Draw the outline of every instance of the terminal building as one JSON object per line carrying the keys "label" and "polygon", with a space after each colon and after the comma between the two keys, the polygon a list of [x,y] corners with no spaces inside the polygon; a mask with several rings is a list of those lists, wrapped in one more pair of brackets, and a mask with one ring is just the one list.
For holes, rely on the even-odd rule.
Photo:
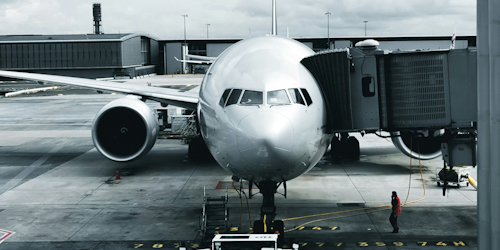
{"label": "terminal building", "polygon": [[142,34],[83,34],[81,35],[22,35],[0,36],[0,69],[7,70],[19,71],[91,78],[97,78],[123,76],[134,77],[158,72],[159,60],[159,44],[158,39]]}
{"label": "terminal building", "polygon": [[[137,33],[121,34],[101,34],[53,35],[8,35],[0,36],[0,69],[9,70],[90,78],[127,77],[131,78],[151,74],[174,74],[182,72],[182,63],[176,60],[182,58],[182,48],[185,40],[161,40],[150,35]],[[328,49],[351,47],[358,42],[367,39],[374,39],[380,42],[379,49],[392,50],[427,50],[446,49],[450,48],[451,37],[365,37],[343,38],[330,38],[330,45],[327,38],[301,38],[295,39],[317,52]],[[224,50],[242,39],[195,39],[187,40],[188,54],[215,57],[221,54]],[[457,37],[455,48],[476,47],[476,36],[471,36]],[[188,68],[188,73],[204,73],[209,65],[190,64]]]}
{"label": "terminal building", "polygon": [[[380,44],[379,49],[395,51],[398,50],[428,50],[449,49],[451,44],[451,36],[444,36],[440,37],[373,37],[329,38],[293,38],[304,44],[316,52],[329,49],[352,47],[358,42],[367,39],[376,39]],[[189,54],[216,57],[227,48],[242,39],[200,39],[196,40],[187,40]],[[182,46],[185,40],[165,40],[160,42],[160,50],[164,49],[164,53],[163,72],[167,74],[175,74],[178,69],[182,69],[182,63],[177,61],[174,57],[178,58],[182,58]],[[476,36],[461,36],[456,38],[455,47],[456,49],[472,47],[476,46]],[[203,65],[189,65],[189,73],[196,73],[202,71],[200,68],[206,68],[209,66]],[[328,46],[328,39],[330,43]]]}

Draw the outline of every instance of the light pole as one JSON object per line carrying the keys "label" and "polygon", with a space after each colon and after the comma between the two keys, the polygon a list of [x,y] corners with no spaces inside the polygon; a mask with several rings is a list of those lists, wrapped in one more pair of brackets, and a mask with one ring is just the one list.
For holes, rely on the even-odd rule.
{"label": "light pole", "polygon": [[209,25],[211,24],[206,24],[207,26],[207,40],[209,37]]}
{"label": "light pole", "polygon": [[188,17],[188,14],[186,14],[181,16],[185,17],[184,18],[184,36],[185,44],[187,44],[186,39],[186,25],[185,18]]}
{"label": "light pole", "polygon": [[365,38],[366,36],[366,26],[368,21],[363,21],[365,25]]}
{"label": "light pole", "polygon": [[188,54],[187,49],[186,31],[186,25],[185,18],[188,17],[188,14],[182,15],[184,18],[184,39],[185,41],[182,47],[182,57],[183,61],[182,64],[183,72],[181,73],[186,74],[188,72],[187,65],[188,64],[184,61],[188,58],[186,58],[186,54]]}
{"label": "light pole", "polygon": [[330,44],[329,29],[329,17],[331,14],[332,13],[328,12],[324,14],[327,15],[327,39],[328,49],[330,49]]}
{"label": "light pole", "polygon": [[272,34],[273,36],[277,35],[277,24],[276,7],[276,0],[273,0],[272,3]]}

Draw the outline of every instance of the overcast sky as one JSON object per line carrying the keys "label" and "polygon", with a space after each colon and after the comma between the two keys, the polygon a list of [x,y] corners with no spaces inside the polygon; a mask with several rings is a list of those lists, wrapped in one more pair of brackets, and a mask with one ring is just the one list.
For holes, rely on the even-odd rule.
{"label": "overcast sky", "polygon": [[[80,34],[93,32],[92,4],[100,1],[102,8],[102,28],[105,33],[120,33],[143,32],[161,39],[184,39],[182,14],[189,14],[186,19],[187,39],[206,39],[208,23],[210,38],[243,38],[268,34],[271,30],[271,0],[100,0],[0,0],[0,35],[29,34]],[[330,12],[330,37],[364,37],[364,20],[368,21],[367,26],[367,36],[379,37],[384,36],[451,36],[456,28],[457,36],[476,35],[476,0],[307,0],[277,0],[278,24],[278,35],[286,35],[287,26],[291,37],[327,37],[327,19],[326,12]]]}

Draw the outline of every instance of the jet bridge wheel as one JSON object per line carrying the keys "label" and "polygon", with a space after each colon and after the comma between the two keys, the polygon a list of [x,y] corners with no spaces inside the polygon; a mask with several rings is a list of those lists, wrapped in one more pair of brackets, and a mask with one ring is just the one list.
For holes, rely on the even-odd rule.
{"label": "jet bridge wheel", "polygon": [[360,153],[359,141],[354,137],[342,133],[340,140],[338,137],[334,137],[331,142],[331,151],[330,151],[332,158],[337,158],[352,159],[356,160],[359,159]]}
{"label": "jet bridge wheel", "polygon": [[346,145],[346,150],[347,152],[345,154],[347,158],[352,159],[359,159],[360,154],[360,150],[359,141],[354,137],[351,136],[347,138]]}
{"label": "jet bridge wheel", "polygon": [[342,144],[337,137],[334,137],[331,142],[331,148],[330,153],[332,158],[340,158],[342,155]]}

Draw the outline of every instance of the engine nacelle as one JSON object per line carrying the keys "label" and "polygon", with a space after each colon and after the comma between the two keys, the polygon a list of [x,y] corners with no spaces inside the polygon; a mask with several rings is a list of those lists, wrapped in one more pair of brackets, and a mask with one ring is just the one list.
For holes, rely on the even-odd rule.
{"label": "engine nacelle", "polygon": [[441,156],[441,151],[442,135],[439,133],[435,133],[435,131],[429,131],[429,136],[419,136],[419,133],[415,132],[405,131],[393,133],[391,138],[393,143],[400,151],[406,155],[415,159],[429,160]]}
{"label": "engine nacelle", "polygon": [[123,98],[112,101],[103,107],[97,114],[92,127],[92,136],[94,144],[100,153],[106,157],[114,161],[123,162],[132,160],[142,156],[149,152],[158,137],[159,129],[157,114],[137,96],[130,95]]}

